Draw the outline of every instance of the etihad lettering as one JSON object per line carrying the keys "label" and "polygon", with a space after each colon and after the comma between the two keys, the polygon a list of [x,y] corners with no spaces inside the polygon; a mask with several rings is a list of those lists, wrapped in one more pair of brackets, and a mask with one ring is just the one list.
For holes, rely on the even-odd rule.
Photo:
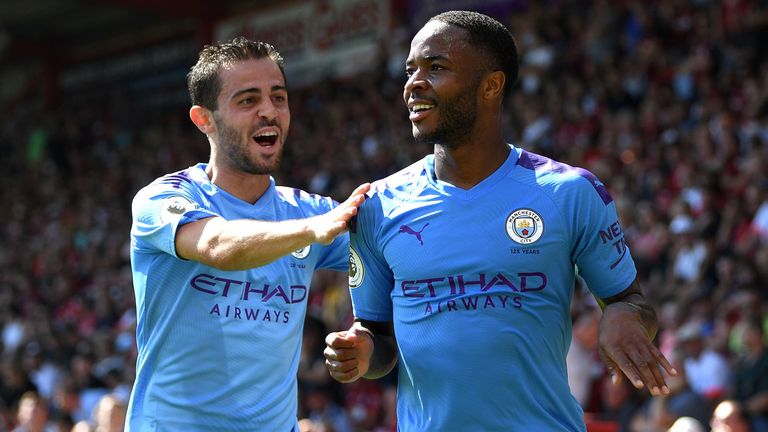
{"label": "etihad lettering", "polygon": [[498,273],[492,276],[482,273],[474,276],[468,275],[456,275],[415,280],[406,280],[401,282],[402,296],[407,297],[423,298],[427,297],[434,298],[447,292],[451,295],[463,295],[469,292],[487,292],[495,287],[517,293],[540,291],[547,287],[547,275],[540,272],[519,272],[515,276]]}
{"label": "etihad lettering", "polygon": [[284,287],[282,284],[258,284],[248,281],[219,277],[207,274],[200,274],[191,279],[190,286],[194,289],[201,292],[215,296],[219,296],[227,298],[234,296],[244,301],[260,301],[266,303],[273,299],[279,299],[286,304],[293,304],[301,302],[306,299],[308,290],[306,286],[302,285],[292,285]]}

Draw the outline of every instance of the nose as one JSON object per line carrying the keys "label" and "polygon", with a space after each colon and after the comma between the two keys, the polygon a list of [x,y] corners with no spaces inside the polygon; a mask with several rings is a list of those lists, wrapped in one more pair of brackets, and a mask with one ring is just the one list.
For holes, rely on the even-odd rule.
{"label": "nose", "polygon": [[275,106],[270,98],[265,98],[257,111],[258,116],[263,119],[270,121],[274,120],[277,116],[277,110]]}
{"label": "nose", "polygon": [[408,78],[405,84],[404,89],[404,95],[406,99],[416,90],[421,90],[425,89],[429,85],[425,78],[425,74],[423,73],[421,68],[417,68]]}

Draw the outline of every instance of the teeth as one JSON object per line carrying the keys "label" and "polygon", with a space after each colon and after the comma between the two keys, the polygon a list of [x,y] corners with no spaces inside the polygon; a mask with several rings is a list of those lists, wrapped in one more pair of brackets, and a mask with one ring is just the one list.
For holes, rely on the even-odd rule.
{"label": "teeth", "polygon": [[270,137],[277,136],[277,132],[271,131],[267,131],[269,132],[264,132],[257,135],[255,136],[258,137]]}
{"label": "teeth", "polygon": [[430,109],[434,107],[434,105],[428,104],[417,104],[411,107],[411,112],[419,112],[425,110]]}

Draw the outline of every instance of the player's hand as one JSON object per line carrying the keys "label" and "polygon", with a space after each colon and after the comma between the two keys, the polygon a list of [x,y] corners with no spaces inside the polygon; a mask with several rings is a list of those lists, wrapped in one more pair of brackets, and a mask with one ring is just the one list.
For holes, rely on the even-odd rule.
{"label": "player's hand", "polygon": [[370,184],[366,183],[357,187],[345,201],[324,215],[317,216],[311,219],[309,225],[309,229],[314,238],[314,241],[323,244],[328,244],[332,242],[336,236],[347,230],[350,219],[356,215],[359,207],[365,199],[365,194],[370,188]]}
{"label": "player's hand", "polygon": [[332,377],[338,381],[344,383],[352,382],[358,379],[368,371],[373,350],[373,341],[369,333],[354,327],[347,331],[335,332],[328,335],[325,340],[327,345],[324,351],[324,355],[326,359],[325,363]]}
{"label": "player's hand", "polygon": [[606,308],[601,321],[599,339],[600,355],[610,371],[614,385],[621,381],[623,374],[638,389],[647,388],[652,395],[656,396],[670,393],[662,372],[662,367],[669,375],[676,375],[677,371],[654,345],[634,310],[619,303]]}

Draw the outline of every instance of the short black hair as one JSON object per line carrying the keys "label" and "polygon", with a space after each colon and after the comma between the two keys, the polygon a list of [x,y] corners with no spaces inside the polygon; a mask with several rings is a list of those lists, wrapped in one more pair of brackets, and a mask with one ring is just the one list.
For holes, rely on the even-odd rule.
{"label": "short black hair", "polygon": [[434,16],[429,21],[438,21],[465,29],[469,35],[468,42],[481,50],[487,61],[486,65],[493,70],[500,70],[505,73],[506,79],[504,90],[504,97],[508,94],[518,78],[519,68],[519,59],[516,41],[509,30],[505,26],[495,19],[486,15],[477,12],[457,10],[444,12]]}
{"label": "short black hair", "polygon": [[217,99],[221,89],[220,73],[221,69],[235,62],[253,59],[270,58],[277,64],[285,80],[285,73],[283,67],[283,59],[275,47],[268,43],[250,40],[244,37],[237,37],[228,42],[205,46],[200,53],[198,60],[187,75],[187,84],[192,104],[202,106],[214,112],[217,108]]}

